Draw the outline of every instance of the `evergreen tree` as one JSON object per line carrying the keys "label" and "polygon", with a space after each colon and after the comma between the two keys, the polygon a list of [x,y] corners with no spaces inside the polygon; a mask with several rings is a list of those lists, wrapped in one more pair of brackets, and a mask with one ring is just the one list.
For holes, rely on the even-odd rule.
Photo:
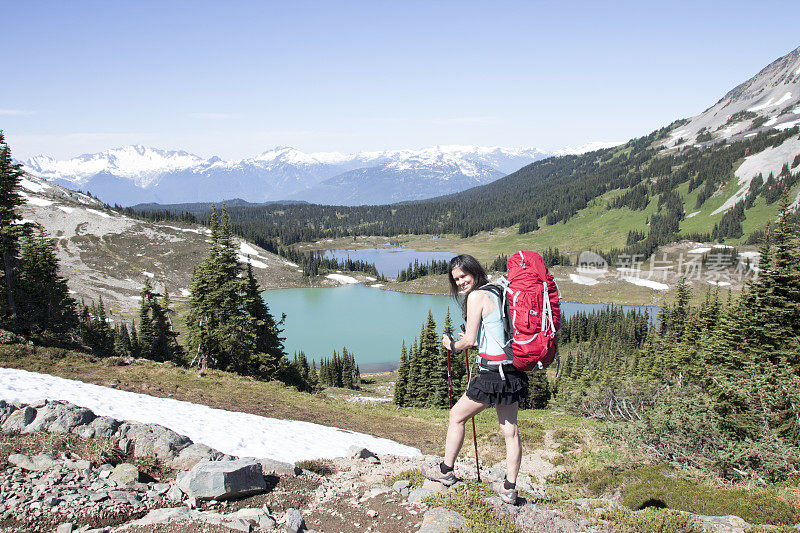
{"label": "evergreen tree", "polygon": [[19,328],[17,302],[17,257],[19,250],[19,242],[24,230],[24,226],[18,223],[22,217],[17,213],[16,208],[24,203],[17,190],[23,174],[22,165],[13,163],[10,149],[6,143],[1,129],[0,131],[0,256],[2,256],[2,266],[3,282],[0,286],[2,293],[3,299],[0,303],[0,325],[17,332]]}
{"label": "evergreen tree", "polygon": [[247,374],[252,369],[251,362],[257,348],[257,321],[240,303],[246,291],[244,281],[239,278],[240,268],[237,259],[237,251],[232,238],[227,212],[223,203],[221,220],[217,219],[216,209],[212,208],[211,229],[211,241],[205,257],[195,270],[191,285],[190,310],[187,317],[188,339],[191,350],[196,354],[194,362],[203,367],[208,366]]}
{"label": "evergreen tree", "polygon": [[402,343],[399,363],[395,385],[393,400],[396,405],[401,406],[405,406],[406,402],[405,398],[408,381],[408,356],[404,339]]}
{"label": "evergreen tree", "polygon": [[280,326],[285,319],[285,313],[277,323],[264,300],[261,296],[259,287],[252,270],[252,265],[248,260],[244,299],[246,311],[255,322],[256,352],[252,357],[250,373],[256,375],[264,377],[272,377],[286,355],[283,344],[284,338],[280,336],[281,332]]}
{"label": "evergreen tree", "polygon": [[66,280],[58,274],[59,263],[56,254],[54,240],[48,238],[43,228],[39,225],[35,233],[29,232],[22,238],[20,246],[19,269],[19,315],[26,331],[64,333],[73,330],[77,324],[76,303],[70,295]]}

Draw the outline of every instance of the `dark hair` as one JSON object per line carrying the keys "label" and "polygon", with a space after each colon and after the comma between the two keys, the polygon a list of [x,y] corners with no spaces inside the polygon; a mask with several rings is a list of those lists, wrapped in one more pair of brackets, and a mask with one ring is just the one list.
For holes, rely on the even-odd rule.
{"label": "dark hair", "polygon": [[[488,277],[484,268],[473,256],[466,254],[461,254],[451,259],[449,263],[448,273],[448,277],[450,284],[450,291],[451,295],[459,304],[462,310],[462,315],[466,318],[466,303],[469,292],[489,283]],[[454,268],[459,268],[464,272],[473,276],[475,282],[472,288],[464,296],[463,300],[459,301],[459,289],[453,277],[452,272]]]}

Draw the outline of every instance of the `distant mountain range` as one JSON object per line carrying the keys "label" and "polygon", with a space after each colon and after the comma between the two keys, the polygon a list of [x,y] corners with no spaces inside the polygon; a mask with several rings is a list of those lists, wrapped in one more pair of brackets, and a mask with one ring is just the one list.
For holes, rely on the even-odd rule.
{"label": "distant mountain range", "polygon": [[497,147],[462,146],[438,146],[416,150],[390,150],[344,154],[336,152],[305,153],[291,147],[278,147],[251,158],[227,161],[214,157],[206,159],[184,151],[171,151],[137,145],[117,148],[64,160],[37,155],[23,163],[28,172],[58,185],[90,192],[109,204],[132,205],[143,203],[167,204],[216,201],[238,198],[251,202],[296,200],[337,205],[383,204],[407,200],[415,200],[457,192],[493,181],[535,161],[553,156],[582,153],[619,143],[591,143],[580,147],[548,152],[533,148],[512,149]]}

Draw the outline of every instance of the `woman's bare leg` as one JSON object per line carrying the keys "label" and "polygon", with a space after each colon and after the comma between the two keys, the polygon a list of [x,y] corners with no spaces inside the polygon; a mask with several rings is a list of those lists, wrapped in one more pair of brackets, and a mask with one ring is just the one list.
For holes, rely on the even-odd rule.
{"label": "woman's bare leg", "polygon": [[518,403],[507,405],[496,405],[498,421],[506,443],[507,467],[507,480],[511,483],[516,483],[521,461],[521,443],[517,425]]}
{"label": "woman's bare leg", "polygon": [[445,447],[444,464],[450,467],[452,467],[463,443],[465,431],[465,422],[489,406],[470,399],[464,394],[453,407],[450,411],[449,416],[449,422]]}

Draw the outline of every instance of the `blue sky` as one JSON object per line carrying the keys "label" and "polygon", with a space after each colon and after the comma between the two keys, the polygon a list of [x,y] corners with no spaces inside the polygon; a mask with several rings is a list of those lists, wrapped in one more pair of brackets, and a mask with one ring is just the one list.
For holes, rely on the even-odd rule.
{"label": "blue sky", "polygon": [[345,2],[159,2],[137,1],[14,2],[2,0],[3,80],[0,84],[0,124],[17,159],[41,153],[62,158],[133,143],[229,158],[247,157],[278,145],[290,145],[305,151],[357,151],[390,148],[417,148],[438,144],[475,144],[552,149],[594,141],[625,140],[702,111],[769,63],[800,45],[800,2],[664,2]]}

